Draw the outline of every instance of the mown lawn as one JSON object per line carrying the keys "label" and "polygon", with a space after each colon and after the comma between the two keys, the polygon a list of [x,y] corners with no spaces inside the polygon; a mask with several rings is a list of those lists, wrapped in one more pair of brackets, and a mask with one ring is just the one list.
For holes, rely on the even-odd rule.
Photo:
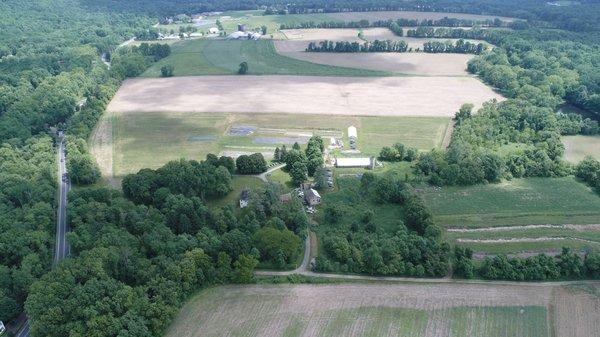
{"label": "mown lawn", "polygon": [[445,227],[485,227],[534,224],[600,224],[600,197],[584,184],[577,182],[572,176],[563,178],[539,178],[517,179],[496,184],[481,185],[462,187],[443,187],[439,190],[432,188],[425,188],[422,193],[426,203],[430,208],[437,223]]}
{"label": "mown lawn", "polygon": [[326,76],[388,76],[392,73],[359,69],[322,65],[294,59],[277,54],[272,40],[249,41],[196,39],[176,43],[172,45],[172,52],[170,56],[155,63],[143,73],[141,77],[160,77],[160,70],[162,66],[169,64],[174,66],[174,76],[225,75],[232,75],[237,74],[240,63],[244,61],[248,63],[248,74],[257,75],[303,75]]}

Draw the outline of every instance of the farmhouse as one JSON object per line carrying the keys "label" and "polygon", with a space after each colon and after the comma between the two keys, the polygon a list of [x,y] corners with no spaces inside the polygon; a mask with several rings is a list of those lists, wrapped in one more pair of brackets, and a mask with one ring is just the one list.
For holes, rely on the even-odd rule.
{"label": "farmhouse", "polygon": [[215,27],[211,27],[210,29],[209,27],[209,33],[212,34],[217,34],[219,33],[219,29]]}
{"label": "farmhouse", "polygon": [[249,190],[246,189],[241,192],[241,193],[239,201],[240,208],[244,208],[248,206],[249,200],[249,194],[250,196]]}
{"label": "farmhouse", "polygon": [[310,206],[314,206],[320,203],[321,201],[321,197],[319,193],[314,189],[313,189],[311,184],[307,183],[303,183],[301,186],[301,190],[304,196],[304,199],[306,203]]}
{"label": "farmhouse", "polygon": [[375,157],[364,157],[360,158],[335,158],[335,166],[341,168],[361,168],[359,167],[370,169],[374,169],[376,162]]}

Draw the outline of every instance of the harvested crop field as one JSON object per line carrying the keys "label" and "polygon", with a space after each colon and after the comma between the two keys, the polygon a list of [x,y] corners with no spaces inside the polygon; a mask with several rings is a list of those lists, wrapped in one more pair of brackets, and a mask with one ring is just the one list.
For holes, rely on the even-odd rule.
{"label": "harvested crop field", "polygon": [[[531,337],[590,337],[600,328],[597,318],[600,313],[600,299],[588,289],[599,290],[596,285],[587,285],[587,289],[567,288],[558,286],[459,284],[358,284],[317,285],[262,285],[217,287],[204,291],[189,301],[167,330],[166,337],[243,336],[287,336],[354,336],[487,337],[508,336]],[[579,315],[566,315],[570,311]]]}
{"label": "harvested crop field", "polygon": [[565,147],[565,159],[570,162],[577,163],[582,160],[587,156],[590,156],[600,161],[600,136],[591,136],[577,135],[575,136],[568,136],[560,137]]}
{"label": "harvested crop field", "polygon": [[350,21],[367,20],[371,21],[395,19],[401,19],[436,20],[446,17],[451,18],[471,20],[485,20],[498,18],[504,21],[511,22],[515,20],[513,18],[485,15],[481,15],[461,13],[433,12],[400,11],[399,11],[374,11],[370,12],[353,12],[331,13],[325,14],[329,17],[336,20]]}
{"label": "harvested crop field", "polygon": [[363,31],[363,38],[367,40],[386,40],[390,39],[392,40],[398,38],[388,28],[367,28],[363,29],[347,28],[342,28],[338,29],[334,28],[328,29],[296,29],[280,30],[288,40],[317,41],[321,40],[342,41],[362,41],[358,37],[359,32]]}
{"label": "harvested crop field", "polygon": [[371,116],[453,116],[461,105],[468,102],[480,107],[486,100],[503,98],[477,79],[469,77],[386,77],[380,78],[289,76],[194,76],[157,79],[127,79],[108,106],[108,111],[120,113],[161,111],[170,112],[251,113],[276,113]]}
{"label": "harvested crop field", "polygon": [[[278,52],[291,48],[288,46],[293,46],[295,51],[304,51],[309,42],[319,42],[324,40],[335,41],[346,41],[363,43],[365,39],[368,41],[381,40],[405,41],[410,48],[422,48],[424,42],[437,41],[443,42],[450,41],[454,42],[459,39],[445,38],[427,38],[401,37],[396,35],[386,28],[367,28],[363,29],[347,28],[338,29],[333,28],[329,29],[293,29],[280,31],[287,37],[287,40],[275,41]],[[483,41],[468,39],[462,39],[472,43],[481,43],[489,45],[487,42]],[[283,42],[287,42],[289,45],[284,44],[287,48],[283,49],[278,46]],[[362,32],[362,38],[358,37],[359,32]]]}
{"label": "harvested crop field", "polygon": [[357,68],[369,70],[392,72],[400,74],[426,76],[469,76],[466,70],[467,62],[474,56],[465,54],[443,54],[421,53],[337,53],[303,52],[308,42],[300,41],[276,41],[275,44],[278,51],[281,55],[296,59],[318,64],[350,68]]}

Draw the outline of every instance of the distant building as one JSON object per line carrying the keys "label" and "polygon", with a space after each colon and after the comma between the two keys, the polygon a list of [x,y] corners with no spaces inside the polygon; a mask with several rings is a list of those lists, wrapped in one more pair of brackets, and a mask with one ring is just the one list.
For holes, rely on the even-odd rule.
{"label": "distant building", "polygon": [[280,202],[285,203],[289,203],[292,199],[291,193],[286,193],[288,194],[283,194],[279,196],[279,198]]}
{"label": "distant building", "polygon": [[363,168],[374,169],[376,162],[375,157],[364,157],[360,158],[335,158],[335,166],[341,168],[358,168],[362,167]]}
{"label": "distant building", "polygon": [[319,193],[314,189],[313,189],[311,184],[307,183],[303,183],[301,186],[301,189],[304,195],[304,199],[306,203],[310,206],[314,206],[321,203],[321,197]]}
{"label": "distant building", "polygon": [[87,98],[82,98],[84,99],[79,100],[76,105],[76,111],[81,111],[87,104]]}
{"label": "distant building", "polygon": [[261,35],[257,33],[239,31],[235,31],[237,32],[232,33],[227,36],[227,39],[234,40],[241,40],[239,39],[248,40],[257,40],[259,39]]}
{"label": "distant building", "polygon": [[238,31],[242,32],[246,32],[246,25],[244,24],[238,24]]}
{"label": "distant building", "polygon": [[250,193],[249,190],[246,189],[241,192],[241,193],[239,201],[240,208],[244,208],[248,206],[249,202]]}
{"label": "distant building", "polygon": [[212,34],[218,34],[220,32],[218,28],[216,27],[213,27],[209,28],[209,33]]}
{"label": "distant building", "polygon": [[358,141],[357,131],[356,127],[352,126],[351,126],[349,127],[348,128],[348,136],[351,150],[352,149],[356,149],[357,139]]}

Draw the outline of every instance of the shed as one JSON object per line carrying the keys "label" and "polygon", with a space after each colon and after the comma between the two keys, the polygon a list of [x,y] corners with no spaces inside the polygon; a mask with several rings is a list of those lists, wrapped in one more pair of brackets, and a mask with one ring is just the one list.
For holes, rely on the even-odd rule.
{"label": "shed", "polygon": [[351,138],[358,138],[357,135],[357,131],[356,127],[352,126],[351,126],[349,127],[348,128],[348,137]]}
{"label": "shed", "polygon": [[250,193],[249,194],[249,190],[245,189],[241,192],[241,193],[239,201],[240,208],[244,208],[248,206]]}

